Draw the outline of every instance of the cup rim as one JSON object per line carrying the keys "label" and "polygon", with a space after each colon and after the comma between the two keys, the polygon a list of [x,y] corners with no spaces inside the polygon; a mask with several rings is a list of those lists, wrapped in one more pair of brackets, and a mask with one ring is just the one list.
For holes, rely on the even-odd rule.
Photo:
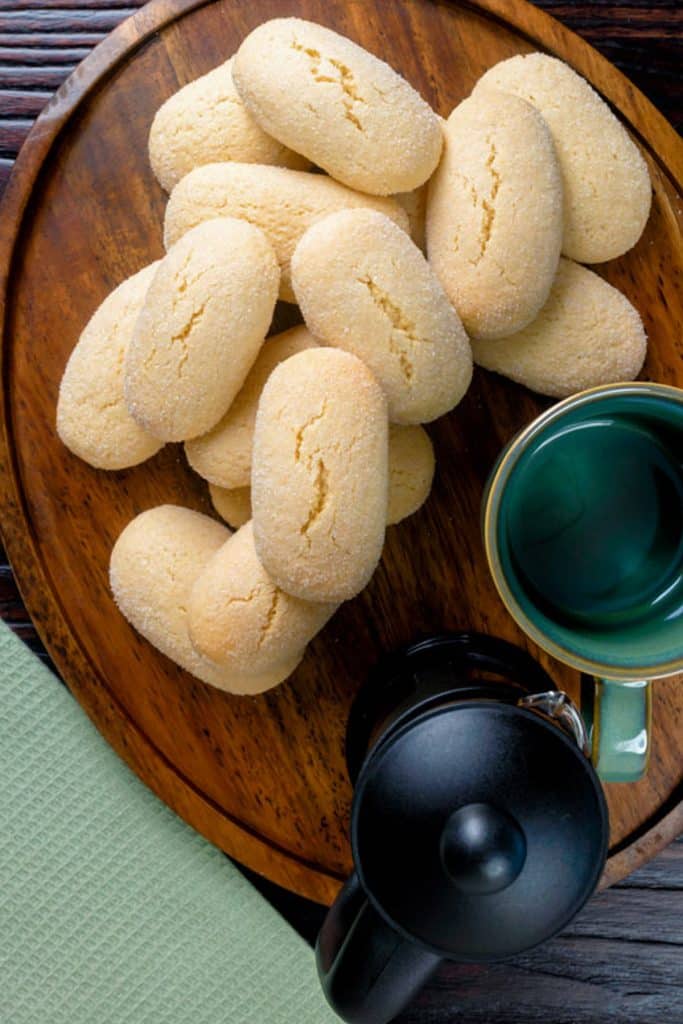
{"label": "cup rim", "polygon": [[672,399],[683,406],[683,389],[667,384],[635,381],[601,385],[578,392],[559,401],[543,412],[520,431],[507,446],[494,469],[486,488],[483,513],[483,538],[488,565],[497,591],[506,609],[518,626],[543,650],[561,662],[580,671],[608,679],[630,681],[665,677],[683,671],[683,657],[648,666],[617,666],[584,657],[552,639],[527,616],[508,584],[501,566],[496,537],[502,487],[530,442],[543,429],[561,417],[569,409],[587,404],[616,392],[652,395]]}

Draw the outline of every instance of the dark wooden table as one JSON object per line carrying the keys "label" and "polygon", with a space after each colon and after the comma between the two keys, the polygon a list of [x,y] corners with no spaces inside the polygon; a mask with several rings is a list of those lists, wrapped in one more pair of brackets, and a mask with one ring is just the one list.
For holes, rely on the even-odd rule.
{"label": "dark wooden table", "polygon": [[[532,1024],[535,1020],[553,1024],[683,1024],[683,837],[633,876],[593,900],[563,935],[536,951],[506,964],[489,967],[445,966],[412,1009],[401,1018],[402,1024]],[[14,159],[34,119],[60,82],[104,35],[141,4],[141,0],[0,0],[0,192],[4,186]],[[538,4],[587,39],[627,74],[680,131],[683,122],[683,0],[625,0],[585,3],[544,0]],[[0,547],[0,614],[43,659],[50,663],[25,610],[4,553]],[[306,938],[313,941],[324,910],[249,874],[253,882]]]}

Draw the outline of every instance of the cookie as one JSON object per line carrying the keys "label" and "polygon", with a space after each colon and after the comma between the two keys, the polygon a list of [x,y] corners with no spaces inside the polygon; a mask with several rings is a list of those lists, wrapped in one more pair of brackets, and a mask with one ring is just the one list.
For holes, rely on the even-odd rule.
{"label": "cookie", "polygon": [[232,76],[233,57],[217,67],[186,85],[167,99],[157,112],[151,126],[148,143],[149,157],[153,172],[162,187],[169,192],[182,177],[195,167],[218,161],[270,164],[300,169],[309,167],[309,161],[288,149],[263,131],[245,108],[235,87]]}
{"label": "cookie", "polygon": [[379,210],[407,231],[409,222],[406,213],[395,200],[364,195],[352,190],[324,175],[254,164],[216,163],[197,168],[184,177],[172,192],[165,214],[164,235],[166,249],[174,244],[185,232],[205,220],[221,216],[243,218],[263,230],[271,242],[278,258],[282,274],[280,297],[287,302],[295,302],[291,286],[289,268],[291,256],[300,238],[313,223],[330,213],[342,209],[362,207]]}
{"label": "cookie", "polygon": [[589,269],[563,258],[546,305],[533,323],[517,334],[497,342],[473,342],[474,360],[487,369],[497,372],[542,394],[560,398],[596,386],[635,379],[642,368],[646,354],[647,340],[641,317],[624,295]]}
{"label": "cookie", "polygon": [[298,664],[300,654],[277,666],[271,666],[265,672],[244,674],[232,668],[221,667],[198,654],[190,642],[187,620],[187,609],[193,584],[230,537],[230,531],[209,517],[185,508],[166,505],[151,509],[137,516],[122,532],[113,549],[110,562],[110,583],[115,600],[122,614],[139,633],[163,654],[200,680],[230,693],[243,694],[258,693],[284,680]]}
{"label": "cookie", "polygon": [[306,157],[337,180],[357,190],[378,195],[409,191],[426,182],[438,163],[442,145],[441,120],[409,83],[386,63],[347,38],[323,26],[295,18],[279,18],[262,23],[245,38],[236,55],[233,72],[235,84],[244,103],[263,130]]}
{"label": "cookie", "polygon": [[430,263],[471,336],[491,340],[509,335],[529,324],[544,305],[557,269],[562,239],[562,184],[558,161],[548,127],[538,111],[518,97],[486,89],[459,103],[445,124],[445,154],[429,186],[426,221],[427,251]]}
{"label": "cookie", "polygon": [[380,558],[386,525],[388,474],[388,441],[387,404],[381,389],[367,366],[351,354],[332,348],[313,348],[291,357],[273,371],[261,395],[255,426],[252,469],[252,501],[255,545],[259,558],[272,579],[285,592],[308,601],[338,603],[357,595],[368,582]]}
{"label": "cookie", "polygon": [[459,402],[470,384],[472,368],[470,345],[461,323],[428,262],[406,233],[391,221],[375,211],[349,210],[330,215],[307,230],[292,258],[292,283],[307,326],[322,343],[344,349],[363,360],[375,375],[387,395],[390,421],[405,424],[431,421],[449,411]]}
{"label": "cookie", "polygon": [[209,490],[212,503],[214,508],[218,513],[232,528],[236,529],[242,526],[252,518],[251,499],[251,489],[249,485],[231,489],[224,488],[210,483]]}
{"label": "cookie", "polygon": [[421,251],[426,252],[426,211],[428,191],[428,182],[417,189],[409,192],[395,194],[393,198],[398,202],[407,214],[409,223],[409,232],[412,239]]}
{"label": "cookie", "polygon": [[217,663],[241,672],[247,665],[252,672],[269,672],[273,666],[300,659],[307,644],[331,617],[338,606],[304,601],[287,594],[277,587],[263,567],[255,551],[252,522],[248,522],[216,552],[194,583],[188,607],[188,622],[191,641],[199,653]]}
{"label": "cookie", "polygon": [[[225,415],[211,431],[185,444],[185,452],[189,463],[198,474],[211,483],[225,489],[245,488],[250,484],[253,435],[258,403],[263,388],[274,367],[296,353],[317,344],[305,326],[301,325],[269,339],[264,344],[243,386]],[[228,518],[232,525],[236,525],[234,521]]]}
{"label": "cookie", "polygon": [[387,525],[394,525],[416,512],[428,498],[431,489],[435,468],[434,450],[429,436],[421,426],[402,426],[391,424],[389,430],[388,463],[389,479]]}
{"label": "cookie", "polygon": [[[392,525],[415,513],[428,498],[435,469],[435,461],[432,443],[426,431],[420,426],[399,426],[392,423],[389,428],[388,447],[388,500],[387,525]],[[214,508],[230,526],[237,529],[252,518],[250,485],[228,490],[209,483],[210,495]]]}
{"label": "cookie", "polygon": [[149,433],[132,418],[124,400],[123,369],[125,356],[134,332],[135,324],[159,263],[153,263],[127,279],[106,298],[88,322],[70,356],[61,382],[57,406],[56,421],[58,435],[68,449],[97,469],[118,470],[139,464],[159,451],[164,443]]}
{"label": "cookie", "polygon": [[517,95],[537,108],[547,123],[553,138],[562,174],[564,194],[564,231],[562,249],[564,255],[579,262],[598,263],[618,257],[633,247],[641,236],[649,215],[652,189],[645,160],[623,126],[595,90],[566,64],[556,58],[538,53],[515,56],[492,67],[479,81],[474,94],[491,87]]}
{"label": "cookie", "polygon": [[221,419],[244,384],[270,326],[279,284],[279,269],[273,249],[263,233],[243,220],[224,218],[204,222],[183,237],[162,260],[151,283],[126,356],[124,389],[127,405],[134,419],[154,436],[167,441],[180,441],[206,433]]}

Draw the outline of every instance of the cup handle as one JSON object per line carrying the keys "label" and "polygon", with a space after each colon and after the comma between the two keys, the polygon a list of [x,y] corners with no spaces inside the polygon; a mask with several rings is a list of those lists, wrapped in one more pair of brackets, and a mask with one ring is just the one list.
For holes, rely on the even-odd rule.
{"label": "cup handle", "polygon": [[620,681],[601,678],[595,680],[591,737],[591,758],[598,774],[603,782],[636,782],[646,774],[650,747],[651,727],[651,682],[646,680]]}
{"label": "cup handle", "polygon": [[387,1024],[408,1005],[439,965],[441,958],[404,939],[389,926],[369,902],[355,872],[344,885],[323,924],[316,946],[316,958],[319,977],[327,1000],[336,1013],[349,1024]]}

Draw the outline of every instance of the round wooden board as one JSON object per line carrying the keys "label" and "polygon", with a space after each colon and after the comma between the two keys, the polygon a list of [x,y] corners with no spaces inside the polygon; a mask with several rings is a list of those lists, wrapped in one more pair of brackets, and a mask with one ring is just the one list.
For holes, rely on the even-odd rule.
{"label": "round wooden board", "polygon": [[[54,432],[55,401],[64,364],[89,316],[114,285],[162,253],[161,228],[166,197],[153,178],[146,158],[146,140],[153,113],[168,94],[231,55],[247,32],[268,17],[297,14],[329,25],[357,40],[398,68],[444,116],[464,97],[487,67],[517,52],[544,48],[570,62],[616,107],[648,157],[655,191],[652,217],[636,250],[599,271],[628,295],[643,315],[651,342],[644,377],[683,385],[680,195],[683,149],[677,134],[625,78],[581,40],[521,0],[481,0],[477,3],[362,0],[156,0],[120,26],[71,76],[39,119],[18,161],[0,213],[3,414],[0,465],[3,533],[28,609],[69,686],[108,740],[151,787],[197,829],[243,863],[294,891],[323,902],[330,901],[351,865],[347,831],[351,793],[342,753],[348,705],[378,655],[425,632],[471,627],[527,645],[544,662],[558,683],[578,698],[579,676],[542,655],[526,641],[500,604],[487,571],[479,530],[479,504],[486,476],[504,442],[548,404],[527,391],[479,370],[462,406],[429,428],[437,451],[438,471],[431,499],[418,515],[389,531],[383,560],[367,591],[339,611],[288,683],[260,698],[233,698],[193,680],[156,652],[127,625],[112,602],[107,585],[108,557],[117,535],[136,513],[160,503],[173,502],[210,512],[206,488],[187,468],[179,446],[169,446],[141,468],[113,474],[94,471],[64,450]],[[620,878],[652,855],[683,827],[683,686],[678,678],[656,683],[653,756],[648,777],[637,785],[608,788],[612,845],[604,884]],[[292,322],[293,308],[283,307],[277,327]]]}

